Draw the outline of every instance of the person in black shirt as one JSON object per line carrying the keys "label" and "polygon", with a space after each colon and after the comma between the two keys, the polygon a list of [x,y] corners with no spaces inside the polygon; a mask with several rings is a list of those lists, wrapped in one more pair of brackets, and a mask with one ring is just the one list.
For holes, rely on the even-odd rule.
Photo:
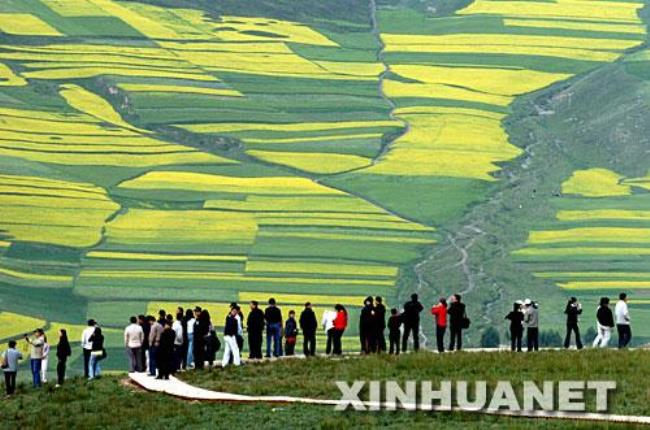
{"label": "person in black shirt", "polygon": [[414,293],[411,296],[411,301],[404,303],[404,311],[402,314],[402,321],[404,325],[404,330],[402,342],[402,351],[406,353],[409,335],[413,333],[413,346],[415,351],[419,351],[419,336],[420,314],[424,308],[422,304],[418,300],[418,295]]}
{"label": "person in black shirt", "polygon": [[396,308],[391,308],[391,315],[388,320],[389,336],[389,342],[390,346],[389,350],[389,354],[394,354],[399,355],[400,351],[400,328],[402,324],[402,320],[401,316]]}
{"label": "person in black shirt", "polygon": [[310,302],[306,302],[304,310],[301,313],[299,320],[300,328],[303,334],[303,352],[305,356],[314,356],[316,348],[316,332],[318,324],[317,321],[316,316],[313,310]]}
{"label": "person in black shirt", "polygon": [[448,320],[450,331],[450,343],[449,350],[453,352],[456,347],[459,352],[462,348],[462,331],[466,323],[467,318],[466,313],[466,308],[465,304],[461,302],[461,296],[458,294],[454,294],[451,298],[451,302],[448,309]]}
{"label": "person in black shirt", "polygon": [[271,344],[273,344],[273,356],[278,357],[282,356],[282,348],[281,344],[282,332],[282,323],[283,321],[280,309],[276,306],[276,302],[274,298],[270,298],[268,302],[269,304],[264,313],[267,329],[266,333],[267,337],[266,350],[266,357],[271,357]]}
{"label": "person in black shirt", "polygon": [[195,319],[193,335],[193,352],[195,367],[197,369],[202,369],[205,367],[206,347],[206,342],[209,334],[210,326],[209,316],[205,314],[201,308],[197,306],[194,310],[195,315]]}
{"label": "person in black shirt", "polygon": [[577,349],[582,349],[583,347],[581,340],[578,324],[579,315],[582,313],[582,306],[578,301],[576,297],[571,297],[568,302],[564,312],[567,316],[566,327],[567,327],[565,340],[564,347],[568,349],[570,345],[571,335],[572,331],[575,333]]}
{"label": "person in black shirt", "polygon": [[513,310],[504,318],[510,320],[511,351],[521,352],[522,350],[523,325],[524,315],[521,309],[521,305],[518,303],[514,303]]}
{"label": "person in black shirt", "polygon": [[612,331],[615,325],[612,311],[609,307],[610,300],[607,296],[600,299],[600,304],[596,315],[597,319],[598,333],[593,343],[593,347],[606,348],[610,340]]}
{"label": "person in black shirt", "polygon": [[173,370],[174,352],[174,342],[176,337],[176,333],[172,328],[172,321],[166,319],[165,322],[163,331],[161,335],[159,349],[158,348],[157,358],[159,369],[159,374],[155,379],[161,379],[168,380],[170,375]]}
{"label": "person in black shirt", "polygon": [[57,387],[63,385],[65,378],[67,360],[71,355],[71,347],[68,338],[66,329],[60,329],[60,333],[59,340],[57,347],[56,355],[58,360],[57,367]]}
{"label": "person in black shirt", "polygon": [[386,352],[386,341],[384,333],[386,326],[386,308],[383,302],[382,297],[378,296],[375,299],[376,327],[377,332],[376,336],[377,342],[377,352]]}
{"label": "person in black shirt", "polygon": [[367,297],[364,301],[364,306],[360,312],[359,325],[359,332],[361,347],[361,353],[368,354],[376,351],[376,317],[372,297]]}
{"label": "person in black shirt", "polygon": [[226,317],[224,331],[224,338],[223,336],[225,347],[222,359],[222,367],[224,368],[231,362],[236,366],[241,365],[240,352],[237,341],[237,336],[239,332],[239,325],[240,323],[238,317],[240,311],[236,305],[231,308],[229,315]]}
{"label": "person in black shirt", "polygon": [[141,327],[143,329],[144,337],[140,351],[140,359],[141,369],[148,369],[149,367],[148,363],[149,345],[149,337],[151,326],[144,314],[140,314],[138,317],[138,323]]}
{"label": "person in black shirt", "polygon": [[249,356],[250,359],[262,359],[262,352],[263,332],[265,324],[264,317],[264,312],[260,309],[257,301],[251,301],[250,306],[251,310],[246,321],[248,334]]}

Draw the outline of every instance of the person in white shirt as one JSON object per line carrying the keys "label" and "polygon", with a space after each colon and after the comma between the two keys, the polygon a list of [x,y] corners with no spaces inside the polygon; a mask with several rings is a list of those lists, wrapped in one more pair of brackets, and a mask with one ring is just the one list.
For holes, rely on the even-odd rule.
{"label": "person in white shirt", "polygon": [[49,359],[50,345],[47,340],[47,336],[44,336],[44,341],[42,357],[41,364],[41,383],[47,383],[47,374]]}
{"label": "person in white shirt", "polygon": [[194,314],[189,308],[186,313],[187,325],[187,329],[186,327],[188,343],[187,347],[186,364],[187,368],[194,367],[194,359],[193,355],[194,343],[194,328],[196,321]]}
{"label": "person in white shirt", "polygon": [[184,334],[182,320],[183,316],[182,311],[179,315],[177,312],[176,318],[172,324],[172,329],[175,333],[174,346],[174,350],[172,368],[174,372],[180,370],[181,366],[181,353],[182,351]]}
{"label": "person in white shirt", "polygon": [[85,379],[88,379],[89,375],[89,367],[92,348],[92,343],[89,339],[93,334],[95,330],[96,324],[95,320],[89,319],[87,322],[87,327],[83,331],[81,337],[81,344],[83,351],[84,375]]}
{"label": "person in white shirt", "polygon": [[618,348],[621,349],[627,347],[631,339],[632,333],[631,335],[630,316],[627,301],[627,294],[622,292],[619,296],[619,300],[615,307],[615,321],[618,333]]}
{"label": "person in white shirt", "polygon": [[133,316],[130,319],[130,324],[124,329],[124,342],[129,362],[129,373],[138,372],[142,372],[144,369],[141,357],[141,350],[144,339],[144,332],[141,326],[137,322],[137,317]]}
{"label": "person in white shirt", "polygon": [[321,323],[325,331],[327,336],[326,347],[326,354],[330,354],[332,351],[332,346],[334,331],[334,321],[337,315],[336,311],[329,310],[324,312]]}

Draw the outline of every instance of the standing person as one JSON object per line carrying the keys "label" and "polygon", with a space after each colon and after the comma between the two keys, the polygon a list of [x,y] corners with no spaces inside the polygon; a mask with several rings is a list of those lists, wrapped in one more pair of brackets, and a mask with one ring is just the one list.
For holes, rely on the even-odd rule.
{"label": "standing person", "polygon": [[151,315],[147,317],[149,321],[150,325],[149,340],[149,375],[154,377],[157,375],[158,363],[158,359],[157,355],[160,344],[160,340],[163,330],[163,325],[152,316]]}
{"label": "standing person", "polygon": [[184,317],[183,313],[176,313],[176,319],[172,323],[172,329],[175,334],[174,346],[173,351],[172,372],[170,373],[174,374],[181,369],[182,359],[182,351],[184,339],[183,323],[182,321]]}
{"label": "standing person", "polygon": [[202,369],[205,367],[205,363],[206,341],[209,335],[210,323],[209,319],[206,318],[201,307],[196,306],[194,310],[195,319],[194,330],[194,349],[193,347],[194,364],[196,369]]}
{"label": "standing person", "polygon": [[448,314],[450,333],[450,341],[449,350],[454,351],[455,347],[459,352],[462,348],[462,331],[466,326],[468,321],[466,313],[466,307],[464,303],[461,302],[462,298],[460,294],[454,294],[451,298],[448,310]]}
{"label": "standing person", "polygon": [[144,315],[140,314],[138,317],[138,322],[143,332],[143,338],[140,357],[139,358],[140,368],[140,372],[146,372],[149,367],[149,335],[151,327],[147,319]]}
{"label": "standing person", "polygon": [[383,303],[382,297],[376,295],[375,300],[376,328],[377,352],[384,352],[387,350],[386,345],[386,341],[384,332],[386,328],[386,307]]}
{"label": "standing person", "polygon": [[317,321],[316,316],[313,310],[310,302],[306,302],[305,307],[300,316],[299,322],[303,335],[303,352],[305,356],[314,356],[316,349],[316,332],[318,324]]}
{"label": "standing person", "polygon": [[41,383],[47,383],[47,374],[49,362],[50,345],[46,335],[44,335],[44,341],[42,358],[41,363]]}
{"label": "standing person", "polygon": [[294,309],[289,311],[289,316],[285,323],[284,334],[285,332],[285,355],[289,356],[293,356],[295,352],[295,347],[297,339],[298,332],[297,323],[295,319],[295,313]]}
{"label": "standing person", "polygon": [[518,302],[513,304],[513,310],[504,318],[511,321],[510,322],[511,351],[521,352],[522,350],[523,325],[524,315],[522,311],[521,306]]}
{"label": "standing person", "polygon": [[579,316],[582,312],[582,306],[578,301],[576,297],[571,297],[568,302],[564,312],[567,316],[566,325],[566,334],[564,346],[567,350],[570,346],[571,334],[574,331],[576,339],[576,345],[578,350],[582,349],[583,347],[581,340],[579,327],[578,324]]}
{"label": "standing person", "polygon": [[262,359],[262,350],[263,334],[265,323],[264,312],[260,309],[257,301],[250,301],[250,312],[246,321],[248,334],[249,356],[250,359]]}
{"label": "standing person", "polygon": [[375,312],[373,304],[373,298],[369,296],[364,301],[364,305],[360,313],[359,322],[359,332],[361,347],[361,353],[368,354],[376,351],[376,329]]}
{"label": "standing person", "polygon": [[[243,350],[244,342],[244,336],[243,325],[245,320],[243,311],[242,311],[240,306],[236,303],[231,303],[231,307],[233,307],[236,309],[237,313],[236,317],[238,321],[238,332],[236,336],[236,340],[240,353],[240,357]],[[232,365],[232,358],[231,363]]]}
{"label": "standing person", "polygon": [[141,350],[144,337],[144,332],[141,326],[137,322],[137,317],[133,316],[130,319],[130,324],[124,329],[124,343],[129,363],[129,372],[132,373],[141,371]]}
{"label": "standing person", "polygon": [[336,312],[336,316],[333,322],[334,327],[333,336],[333,355],[342,355],[342,342],[341,340],[344,332],[347,327],[348,321],[348,314],[344,306],[338,303],[335,307]]}
{"label": "standing person", "polygon": [[184,369],[188,369],[192,367],[194,362],[194,323],[197,321],[194,317],[194,312],[192,312],[192,309],[188,309],[185,313],[185,358],[183,358],[183,363]]}
{"label": "standing person", "polygon": [[25,334],[25,341],[30,344],[30,361],[33,383],[34,388],[41,387],[41,368],[43,352],[43,348],[45,343],[45,339],[43,330],[39,328],[33,332],[33,337],[31,338]]}
{"label": "standing person", "polygon": [[204,309],[201,313],[201,317],[204,321],[203,323],[207,325],[207,334],[205,337],[205,359],[208,363],[209,369],[212,369],[214,362],[216,358],[217,347],[216,332],[212,323],[210,314],[208,310]]}
{"label": "standing person", "polygon": [[2,367],[4,374],[7,397],[15,394],[16,384],[16,380],[19,364],[19,360],[23,360],[23,354],[16,349],[16,340],[11,340],[8,344],[8,348],[3,355],[2,363]]}
{"label": "standing person", "polygon": [[271,355],[271,344],[273,344],[273,356],[278,357],[282,355],[281,341],[282,333],[282,317],[281,310],[276,306],[276,302],[274,298],[270,298],[268,302],[269,306],[264,311],[267,328],[266,356],[268,359]]}
{"label": "standing person", "polygon": [[439,303],[435,305],[431,308],[431,314],[435,317],[437,349],[439,353],[444,353],[444,338],[447,326],[447,302],[445,298],[440,298]]}
{"label": "standing person", "polygon": [[90,318],[87,322],[87,327],[82,331],[81,340],[81,344],[83,352],[84,374],[84,379],[89,377],[90,356],[92,349],[92,344],[89,340],[93,333],[96,325],[96,321]]}
{"label": "standing person", "polygon": [[169,376],[173,372],[174,360],[175,343],[177,335],[172,327],[173,323],[170,319],[166,319],[161,335],[156,358],[159,372],[156,379],[163,380],[169,380]]}
{"label": "standing person", "polygon": [[402,322],[401,316],[396,308],[391,308],[391,315],[388,320],[389,336],[389,341],[390,345],[389,354],[393,354],[400,355],[400,329]]}
{"label": "standing person", "polygon": [[57,382],[56,387],[60,387],[64,383],[66,370],[67,360],[71,355],[71,347],[68,338],[66,329],[60,329],[59,339],[57,347],[56,355],[58,360],[57,365]]}
{"label": "standing person", "polygon": [[160,309],[158,313],[158,321],[164,329],[164,326],[167,320],[167,313],[164,309]]}
{"label": "standing person", "polygon": [[627,294],[622,292],[619,296],[619,300],[615,307],[615,312],[616,324],[618,335],[618,348],[621,349],[627,347],[632,337],[630,322],[630,316],[627,301]]}
{"label": "standing person", "polygon": [[238,314],[238,311],[236,307],[231,307],[230,312],[225,319],[224,336],[224,341],[225,347],[222,359],[222,367],[225,368],[232,359],[232,363],[236,366],[239,366],[241,362],[239,349],[236,337],[238,333],[240,324],[237,318]]}
{"label": "standing person", "polygon": [[334,310],[328,310],[323,313],[321,324],[326,334],[326,354],[330,355],[332,351],[335,330],[334,325],[334,321],[337,316],[337,312]]}
{"label": "standing person", "polygon": [[409,336],[412,332],[413,338],[413,347],[415,351],[419,351],[419,336],[420,314],[424,308],[422,304],[418,300],[418,295],[414,293],[411,296],[411,300],[405,303],[403,308],[402,319],[404,326],[404,330],[402,342],[402,351],[406,353]]}
{"label": "standing person", "polygon": [[609,306],[610,301],[608,297],[602,297],[600,300],[600,304],[596,314],[597,322],[597,335],[593,343],[593,347],[607,348],[611,336],[611,333],[614,326],[614,318],[611,310]]}
{"label": "standing person", "polygon": [[524,301],[525,310],[524,315],[524,321],[527,331],[527,352],[538,351],[539,347],[539,312],[537,303],[530,300],[529,298]]}
{"label": "standing person", "polygon": [[92,348],[89,368],[89,379],[95,379],[100,377],[101,371],[100,361],[106,358],[106,353],[104,347],[104,337],[102,331],[100,327],[95,327],[94,331],[89,340],[92,342]]}

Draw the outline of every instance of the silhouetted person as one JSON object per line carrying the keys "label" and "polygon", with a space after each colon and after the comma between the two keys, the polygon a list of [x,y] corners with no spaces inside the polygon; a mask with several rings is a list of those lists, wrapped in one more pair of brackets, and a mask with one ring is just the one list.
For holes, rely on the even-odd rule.
{"label": "silhouetted person", "polygon": [[282,354],[281,337],[282,339],[282,317],[281,310],[276,306],[276,302],[274,298],[270,298],[268,302],[269,306],[264,310],[265,319],[267,330],[266,357],[271,357],[271,347],[273,344],[273,357],[280,357]]}
{"label": "silhouetted person", "polygon": [[364,305],[360,312],[359,323],[359,333],[362,353],[368,354],[376,351],[376,336],[377,332],[376,327],[376,316],[373,304],[373,297],[367,297],[364,301]]}
{"label": "silhouetted person", "polygon": [[602,297],[600,300],[600,304],[596,314],[597,322],[597,335],[593,343],[593,347],[607,348],[614,325],[614,319],[613,314],[609,306],[610,301],[608,297]]}
{"label": "silhouetted person", "polygon": [[462,300],[461,295],[455,293],[451,298],[450,304],[448,308],[448,316],[450,332],[450,341],[449,350],[454,352],[454,349],[461,350],[462,348],[462,331],[466,328],[468,321],[466,313],[466,307]]}
{"label": "silhouetted person", "polygon": [[577,349],[582,349],[583,347],[581,340],[579,327],[578,325],[579,315],[582,314],[582,307],[576,297],[571,297],[568,302],[564,312],[566,315],[566,334],[564,344],[564,348],[569,348],[572,332],[575,333],[576,343]]}
{"label": "silhouetted person", "polygon": [[521,309],[521,305],[518,303],[513,303],[513,310],[504,318],[509,320],[510,322],[511,351],[521,352],[522,350],[523,325],[524,315]]}
{"label": "silhouetted person", "polygon": [[402,342],[402,348],[403,352],[407,352],[407,345],[410,334],[412,333],[413,337],[413,347],[415,351],[419,351],[419,334],[420,314],[424,308],[422,304],[418,300],[418,295],[414,293],[411,296],[411,300],[405,303],[403,307],[404,310],[402,314],[402,321],[404,325],[404,330]]}
{"label": "silhouetted person", "polygon": [[386,308],[383,302],[382,297],[378,296],[375,299],[376,328],[377,332],[376,336],[377,346],[377,352],[385,352],[387,349],[386,345],[386,341],[384,332],[386,328]]}
{"label": "silhouetted person", "polygon": [[391,308],[391,315],[388,320],[389,336],[389,354],[394,354],[399,355],[400,351],[400,328],[402,324],[402,320],[401,315],[396,308]]}
{"label": "silhouetted person", "polygon": [[314,356],[316,349],[316,332],[318,323],[310,302],[306,302],[304,310],[302,311],[299,319],[300,329],[302,330],[303,338],[303,352],[305,356]]}
{"label": "silhouetted person", "polygon": [[249,359],[262,359],[262,351],[263,333],[265,325],[264,312],[260,309],[257,301],[251,301],[250,306],[250,312],[247,319],[248,342],[249,348]]}

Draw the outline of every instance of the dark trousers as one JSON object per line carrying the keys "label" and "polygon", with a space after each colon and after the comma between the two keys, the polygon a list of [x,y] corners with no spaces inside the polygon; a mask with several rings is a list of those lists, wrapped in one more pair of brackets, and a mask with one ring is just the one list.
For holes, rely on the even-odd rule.
{"label": "dark trousers", "polygon": [[389,354],[394,354],[399,355],[400,351],[400,333],[401,332],[398,331],[389,333]]}
{"label": "dark trousers", "polygon": [[576,345],[578,349],[582,349],[583,347],[581,340],[579,327],[577,323],[567,323],[566,334],[564,344],[564,348],[569,348],[570,344],[571,336],[572,332],[575,333]]}
{"label": "dark trousers", "polygon": [[89,364],[90,362],[91,350],[85,349],[83,349],[83,353],[84,373],[84,377],[87,379],[89,376]]}
{"label": "dark trousers", "polygon": [[141,370],[140,365],[140,357],[141,353],[140,352],[141,348],[128,348],[128,346],[126,350],[129,363],[129,372],[138,372]]}
{"label": "dark trousers", "polygon": [[249,331],[248,336],[249,354],[249,358],[254,359],[262,359],[262,344],[263,340],[262,331],[253,330],[255,331]]}
{"label": "dark trousers", "polygon": [[377,343],[376,334],[371,332],[370,330],[364,330],[360,335],[361,351],[366,354],[373,353],[377,351]]}
{"label": "dark trousers", "polygon": [[437,349],[440,353],[444,352],[444,338],[446,331],[446,326],[438,326],[437,324],[436,329],[436,333]]}
{"label": "dark trousers", "polygon": [[158,347],[156,346],[150,346],[149,351],[149,373],[152,377],[156,375],[156,371],[158,367],[157,364]]}
{"label": "dark trousers", "polygon": [[342,353],[342,343],[341,341],[344,330],[334,329],[333,330],[332,342],[333,344],[333,354],[337,355],[341,355]]}
{"label": "dark trousers", "polygon": [[[281,323],[275,323],[267,325],[266,336],[267,336],[266,349],[266,356],[270,357],[272,352],[274,357],[278,357],[282,355],[281,339],[282,335],[282,327]],[[271,349],[273,344],[273,350]]]}
{"label": "dark trousers", "polygon": [[332,328],[327,331],[326,350],[326,354],[329,355],[332,351],[332,349],[334,334],[335,329],[333,328]]}
{"label": "dark trousers", "polygon": [[419,351],[419,323],[412,324],[404,324],[404,330],[402,342],[402,351],[405,352],[407,351],[407,347],[409,336],[412,332],[413,336],[413,347],[415,351]]}
{"label": "dark trousers", "polygon": [[522,328],[518,328],[516,329],[512,329],[510,330],[511,340],[511,351],[515,351],[520,352],[522,351],[522,344],[523,330]]}
{"label": "dark trousers", "polygon": [[303,352],[305,356],[314,356],[316,349],[316,335],[312,331],[308,333],[303,333]]}
{"label": "dark trousers", "polygon": [[41,380],[41,373],[42,359],[33,359],[33,357],[30,361],[33,382],[33,386],[35,387],[39,387],[42,385]]}
{"label": "dark trousers", "polygon": [[533,351],[538,351],[539,347],[539,329],[536,327],[531,327],[527,328],[527,349],[529,352],[535,350]]}
{"label": "dark trousers", "polygon": [[462,348],[462,328],[458,325],[450,325],[450,341],[449,350],[453,352],[456,348],[459,352]]}
{"label": "dark trousers", "polygon": [[5,371],[4,374],[6,389],[6,394],[11,396],[14,392],[15,394],[16,384],[16,378],[17,372],[11,372]]}
{"label": "dark trousers", "polygon": [[188,349],[189,345],[188,341],[184,341],[182,345],[181,346],[180,356],[181,364],[181,368],[185,370],[187,368],[188,362],[187,364]]}
{"label": "dark trousers", "polygon": [[[205,350],[205,339],[201,336],[197,336],[195,332],[193,348],[194,361],[196,369],[203,369],[205,366],[206,351]],[[150,363],[151,361],[151,348],[150,346]]]}
{"label": "dark trousers", "polygon": [[57,367],[56,366],[57,376],[57,384],[59,385],[63,385],[65,378],[66,368],[67,362],[67,358],[58,358]]}
{"label": "dark trousers", "polygon": [[296,339],[295,337],[291,338],[287,337],[286,339],[285,346],[285,355],[289,356],[293,356],[295,353],[295,349]]}
{"label": "dark trousers", "polygon": [[622,324],[617,324],[618,340],[618,348],[621,349],[627,347],[631,339],[632,334],[630,325]]}
{"label": "dark trousers", "polygon": [[386,339],[384,333],[385,328],[382,328],[378,331],[377,336],[377,351],[380,352],[384,352],[387,350]]}

